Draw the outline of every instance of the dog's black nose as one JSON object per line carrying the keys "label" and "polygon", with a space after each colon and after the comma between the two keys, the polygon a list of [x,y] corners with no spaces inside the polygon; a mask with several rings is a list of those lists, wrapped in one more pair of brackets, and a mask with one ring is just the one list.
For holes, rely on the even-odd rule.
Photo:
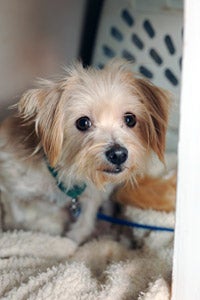
{"label": "dog's black nose", "polygon": [[128,157],[128,152],[126,148],[119,146],[121,145],[115,144],[105,152],[106,157],[108,161],[115,165],[120,165],[126,161]]}

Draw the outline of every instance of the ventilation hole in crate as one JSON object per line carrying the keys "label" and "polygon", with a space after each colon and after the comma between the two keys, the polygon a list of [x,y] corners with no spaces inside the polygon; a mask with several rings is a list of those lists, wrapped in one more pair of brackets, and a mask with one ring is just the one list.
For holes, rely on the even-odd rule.
{"label": "ventilation hole in crate", "polygon": [[102,47],[104,55],[110,58],[113,58],[115,55],[115,51],[108,46],[107,45],[103,45]]}
{"label": "ventilation hole in crate", "polygon": [[169,36],[171,35],[166,35],[164,39],[166,45],[168,50],[171,55],[175,54],[176,50],[173,42],[172,37]]}
{"label": "ventilation hole in crate", "polygon": [[153,49],[150,49],[149,53],[151,57],[155,62],[156,64],[161,65],[163,62],[163,60],[156,50],[152,48]]}
{"label": "ventilation hole in crate", "polygon": [[177,86],[178,84],[178,80],[176,76],[174,74],[170,69],[166,69],[165,71],[165,75],[167,79],[171,82],[172,85]]}
{"label": "ventilation hole in crate", "polygon": [[117,40],[121,42],[123,39],[123,35],[119,30],[119,29],[115,27],[111,27],[111,33],[112,37],[113,37]]}
{"label": "ventilation hole in crate", "polygon": [[151,38],[153,38],[155,35],[155,31],[150,21],[149,20],[146,20],[143,22],[143,26],[146,32],[149,36]]}
{"label": "ventilation hole in crate", "polygon": [[182,70],[182,56],[181,58],[180,56],[179,63],[180,70]]}
{"label": "ventilation hole in crate", "polygon": [[122,53],[122,57],[129,61],[134,62],[136,61],[136,59],[133,54],[126,50],[123,50]]}
{"label": "ventilation hole in crate", "polygon": [[139,72],[146,77],[150,79],[154,78],[153,77],[153,73],[147,68],[143,66],[140,66],[139,68]]}
{"label": "ventilation hole in crate", "polygon": [[134,25],[134,20],[132,16],[128,10],[126,9],[124,9],[121,14],[121,16],[123,20],[127,25],[131,27],[132,26]]}
{"label": "ventilation hole in crate", "polygon": [[100,70],[104,68],[104,64],[103,63],[99,63],[97,66],[99,70],[100,68]]}
{"label": "ventilation hole in crate", "polygon": [[181,31],[181,36],[183,39],[184,33],[184,28],[182,28]]}
{"label": "ventilation hole in crate", "polygon": [[142,40],[141,40],[137,34],[133,34],[132,37],[132,41],[135,45],[135,46],[141,50],[144,48],[144,44]]}

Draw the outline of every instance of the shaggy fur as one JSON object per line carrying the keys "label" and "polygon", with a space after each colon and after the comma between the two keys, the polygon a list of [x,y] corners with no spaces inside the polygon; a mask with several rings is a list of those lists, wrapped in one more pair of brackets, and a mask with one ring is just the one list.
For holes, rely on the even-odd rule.
{"label": "shaggy fur", "polygon": [[[22,97],[17,106],[19,113],[4,121],[0,128],[0,187],[2,195],[2,201],[6,210],[5,228],[20,228],[47,231],[54,234],[63,232],[66,219],[66,210],[53,202],[66,203],[71,201],[58,188],[54,179],[47,168],[47,162],[58,171],[59,180],[69,189],[76,184],[86,183],[87,187],[80,199],[82,206],[82,214],[67,235],[80,243],[92,232],[97,209],[108,196],[116,185],[126,182],[134,183],[137,176],[145,171],[146,164],[152,152],[156,153],[160,160],[164,161],[165,137],[168,120],[169,100],[167,94],[157,87],[153,86],[149,81],[136,77],[124,62],[113,61],[102,70],[97,70],[92,68],[84,69],[80,63],[68,69],[65,77],[54,82],[50,81],[43,81],[39,87],[27,91]],[[105,153],[115,145],[127,149],[127,157],[124,162],[117,165],[109,161]],[[85,115],[90,121],[90,127],[84,131],[77,130],[76,121]],[[126,113],[134,115],[137,123],[132,127],[127,126],[125,119]]]}
{"label": "shaggy fur", "polygon": [[133,186],[129,184],[125,186],[120,188],[115,196],[115,200],[124,204],[132,206],[137,207],[144,210],[152,209],[157,211],[161,211],[170,212],[175,210],[176,188],[176,174],[174,173],[165,178],[159,177],[145,176],[137,181],[137,186],[133,188]]}

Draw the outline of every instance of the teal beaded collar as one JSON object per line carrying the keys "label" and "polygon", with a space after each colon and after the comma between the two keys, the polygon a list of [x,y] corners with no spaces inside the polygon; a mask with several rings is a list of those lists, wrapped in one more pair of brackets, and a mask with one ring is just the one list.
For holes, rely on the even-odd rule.
{"label": "teal beaded collar", "polygon": [[77,199],[84,191],[86,187],[86,185],[84,182],[83,184],[79,186],[80,185],[75,185],[70,189],[66,188],[63,183],[58,180],[58,172],[48,164],[47,165],[48,169],[54,178],[55,178],[56,182],[57,185],[59,189],[69,197],[73,199]]}
{"label": "teal beaded collar", "polygon": [[66,188],[64,184],[58,180],[58,172],[47,163],[48,170],[49,170],[51,174],[55,179],[57,186],[65,195],[71,198],[71,202],[69,208],[72,217],[76,219],[80,215],[81,209],[81,205],[80,205],[78,197],[85,191],[86,185],[85,183],[79,186],[80,185],[75,185],[70,189]]}

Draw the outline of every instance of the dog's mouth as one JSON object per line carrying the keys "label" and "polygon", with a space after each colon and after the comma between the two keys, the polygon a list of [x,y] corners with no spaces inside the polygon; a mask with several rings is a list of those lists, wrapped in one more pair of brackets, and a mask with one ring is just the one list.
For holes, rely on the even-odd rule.
{"label": "dog's mouth", "polygon": [[117,166],[114,168],[109,168],[111,169],[107,168],[102,171],[109,174],[114,174],[112,175],[118,174],[124,171],[125,170],[121,167],[123,166]]}

